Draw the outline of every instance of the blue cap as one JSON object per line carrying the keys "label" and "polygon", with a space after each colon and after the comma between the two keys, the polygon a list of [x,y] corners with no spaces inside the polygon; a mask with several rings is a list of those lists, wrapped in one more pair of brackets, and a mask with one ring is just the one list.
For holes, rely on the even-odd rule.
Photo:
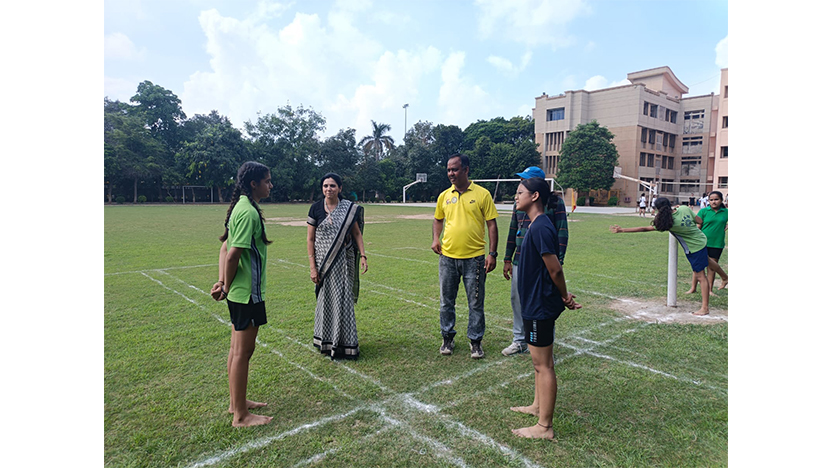
{"label": "blue cap", "polygon": [[543,170],[536,166],[532,166],[527,168],[521,173],[515,173],[523,179],[527,179],[535,177],[544,178],[545,180],[545,174]]}

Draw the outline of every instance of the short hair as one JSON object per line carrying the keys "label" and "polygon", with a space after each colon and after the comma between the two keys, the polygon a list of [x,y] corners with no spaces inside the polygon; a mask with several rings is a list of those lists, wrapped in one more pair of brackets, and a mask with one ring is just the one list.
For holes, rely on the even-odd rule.
{"label": "short hair", "polygon": [[469,167],[470,161],[468,156],[461,153],[457,153],[452,155],[448,158],[448,162],[449,161],[454,158],[459,158],[462,167]]}

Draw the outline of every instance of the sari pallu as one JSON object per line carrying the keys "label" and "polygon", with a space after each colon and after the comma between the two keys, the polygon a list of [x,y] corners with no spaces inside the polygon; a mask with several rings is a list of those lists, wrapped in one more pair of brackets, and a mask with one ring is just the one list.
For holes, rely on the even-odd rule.
{"label": "sari pallu", "polygon": [[357,332],[354,311],[354,303],[358,300],[359,279],[358,279],[360,259],[357,246],[351,232],[353,225],[358,222],[359,229],[363,232],[363,207],[346,200],[341,200],[335,210],[322,220],[315,220],[310,216],[310,224],[316,225],[315,240],[315,251],[319,280],[316,286],[316,305],[313,344],[324,354],[328,354],[332,357],[342,357],[356,359],[359,353]]}

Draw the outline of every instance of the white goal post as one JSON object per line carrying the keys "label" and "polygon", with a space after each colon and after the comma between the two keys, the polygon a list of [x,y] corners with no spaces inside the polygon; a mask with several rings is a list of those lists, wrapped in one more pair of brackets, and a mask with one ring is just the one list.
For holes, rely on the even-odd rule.
{"label": "white goal post", "polygon": [[402,203],[406,203],[406,190],[415,184],[422,183],[427,181],[427,173],[416,173],[416,180],[413,182],[402,187]]}

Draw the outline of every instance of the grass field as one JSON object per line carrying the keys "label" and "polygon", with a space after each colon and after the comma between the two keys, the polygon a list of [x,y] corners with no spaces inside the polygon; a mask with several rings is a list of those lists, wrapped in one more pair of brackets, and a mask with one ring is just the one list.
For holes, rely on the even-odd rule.
{"label": "grass field", "polygon": [[[270,425],[241,429],[231,428],[226,367],[230,333],[226,304],[214,302],[207,293],[217,276],[217,252],[226,206],[109,206],[105,208],[105,380],[104,461],[108,467],[171,466],[338,466],[500,467],[507,466],[627,466],[710,467],[727,465],[728,411],[728,290],[722,290],[710,301],[715,316],[689,323],[634,320],[617,311],[622,304],[656,307],[666,300],[667,234],[609,234],[608,225],[638,226],[650,220],[630,215],[571,214],[570,239],[564,270],[570,288],[584,309],[565,312],[557,322],[555,354],[559,387],[554,419],[555,442],[515,438],[510,429],[534,424],[534,418],[509,411],[510,406],[532,403],[534,373],[529,355],[503,357],[499,351],[511,341],[510,284],[501,275],[502,260],[486,280],[484,359],[475,362],[466,351],[467,307],[463,288],[457,302],[457,353],[440,357],[437,256],[431,251],[431,208],[367,205],[365,239],[369,262],[356,312],[362,358],[355,362],[330,361],[312,346],[315,295],[309,276],[305,242],[307,205],[263,205],[270,239],[266,302],[269,323],[260,329],[258,347],[251,362],[248,395],[270,406],[255,412],[275,417]],[[678,260],[679,309],[697,310],[700,295],[683,296],[691,281],[688,263],[681,251]],[[510,212],[499,212],[500,252],[504,248]],[[721,262],[727,271],[727,248]]]}

